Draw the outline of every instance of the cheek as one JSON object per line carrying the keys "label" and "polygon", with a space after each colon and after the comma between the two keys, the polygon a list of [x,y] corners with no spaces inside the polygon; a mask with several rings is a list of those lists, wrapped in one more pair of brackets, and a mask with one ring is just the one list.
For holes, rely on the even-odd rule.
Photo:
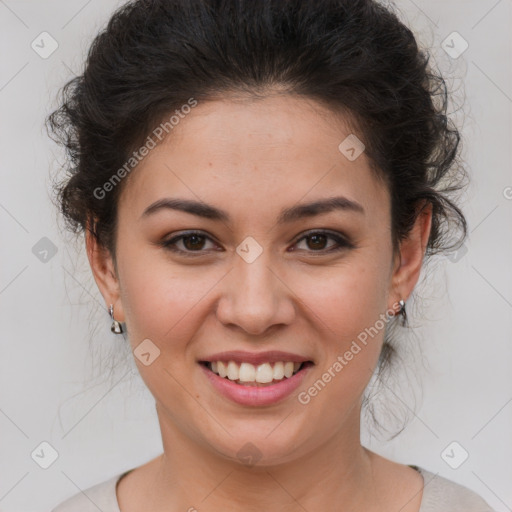
{"label": "cheek", "polygon": [[327,337],[332,340],[346,341],[355,337],[366,328],[374,324],[379,317],[386,309],[386,277],[378,266],[367,260],[355,258],[337,268],[326,269],[324,273],[297,276],[293,283],[293,289],[305,307],[304,312],[312,319],[318,318],[317,323]]}
{"label": "cheek", "polygon": [[166,344],[165,350],[174,350],[187,341],[194,331],[194,317],[200,309],[199,304],[209,290],[220,279],[211,272],[202,271],[197,267],[178,266],[173,264],[154,249],[140,249],[125,254],[119,262],[119,268],[123,285],[122,300],[131,343],[135,346],[146,338],[154,340],[157,345]]}
{"label": "cheek", "polygon": [[[183,411],[173,419],[178,423],[182,421],[181,414],[193,406],[180,384],[186,382],[189,370],[194,362],[194,354],[188,352],[189,343],[197,333],[198,326],[202,320],[198,315],[202,315],[201,302],[206,292],[220,279],[207,273],[184,267],[177,268],[161,255],[157,258],[154,250],[141,248],[123,256],[119,263],[119,269],[123,285],[122,299],[131,347],[134,352],[134,359],[140,374],[146,385],[158,402],[164,402],[173,396],[173,407],[166,410]],[[138,354],[150,351],[151,361],[147,366],[143,360],[138,358]],[[157,348],[150,345],[141,343],[148,338]]]}
{"label": "cheek", "polygon": [[330,276],[297,279],[294,284],[294,290],[300,298],[304,305],[303,311],[314,324],[311,328],[318,338],[315,342],[321,342],[320,378],[328,389],[324,392],[319,392],[323,385],[319,382],[318,391],[323,397],[316,401],[318,408],[324,399],[341,405],[337,414],[342,414],[364,390],[378,361],[387,322],[381,320],[387,309],[386,292],[386,277],[381,266],[370,261],[357,261],[355,257],[346,267],[330,271]]}

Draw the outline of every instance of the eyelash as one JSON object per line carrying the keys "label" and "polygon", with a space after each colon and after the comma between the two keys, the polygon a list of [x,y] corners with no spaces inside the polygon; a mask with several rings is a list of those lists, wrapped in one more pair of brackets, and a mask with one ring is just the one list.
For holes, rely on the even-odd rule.
{"label": "eyelash", "polygon": [[[355,246],[345,238],[332,232],[324,230],[313,230],[306,233],[296,241],[294,245],[314,235],[324,235],[336,242],[338,246],[333,248],[317,250],[310,250],[306,252],[316,253],[321,255],[336,252],[347,249],[353,249]],[[199,231],[189,231],[162,242],[160,245],[164,248],[187,257],[195,257],[200,256],[205,252],[204,250],[192,251],[189,250],[185,251],[177,248],[175,244],[179,241],[190,236],[197,235],[211,240],[211,238]]]}

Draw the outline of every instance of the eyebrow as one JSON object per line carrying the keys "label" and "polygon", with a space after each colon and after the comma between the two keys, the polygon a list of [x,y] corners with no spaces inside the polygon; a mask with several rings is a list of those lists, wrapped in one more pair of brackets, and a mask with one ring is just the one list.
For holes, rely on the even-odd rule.
{"label": "eyebrow", "polygon": [[[354,212],[364,215],[365,211],[361,204],[342,196],[338,196],[296,205],[282,210],[278,218],[277,224],[283,224],[318,215],[338,210]],[[153,203],[145,209],[141,217],[146,217],[159,211],[167,209],[185,212],[191,214],[204,218],[217,221],[230,222],[230,215],[225,211],[202,202],[188,199],[166,198],[162,198]]]}

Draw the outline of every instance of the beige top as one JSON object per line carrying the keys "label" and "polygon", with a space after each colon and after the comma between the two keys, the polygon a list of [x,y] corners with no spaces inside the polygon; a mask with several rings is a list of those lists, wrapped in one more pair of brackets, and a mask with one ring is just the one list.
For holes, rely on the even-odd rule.
{"label": "beige top", "polygon": [[[423,475],[424,485],[422,499],[419,512],[495,512],[479,495],[467,488],[443,477],[434,474],[418,466],[409,465]],[[50,512],[99,512],[120,512],[116,491],[116,485],[120,478],[132,470],[128,470],[109,479],[72,496],[55,508]]]}

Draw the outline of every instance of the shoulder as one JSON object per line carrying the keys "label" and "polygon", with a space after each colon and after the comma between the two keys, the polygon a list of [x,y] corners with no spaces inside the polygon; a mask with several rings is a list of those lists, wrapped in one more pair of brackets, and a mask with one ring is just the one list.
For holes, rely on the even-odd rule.
{"label": "shoulder", "polygon": [[414,466],[422,475],[424,479],[423,497],[421,504],[420,512],[459,512],[463,510],[465,512],[494,512],[493,510],[483,498],[473,491],[462,485],[420,467]]}
{"label": "shoulder", "polygon": [[51,512],[98,512],[99,509],[103,512],[120,512],[116,495],[116,485],[118,481],[124,473],[120,473],[106,480],[73,495],[55,507]]}

